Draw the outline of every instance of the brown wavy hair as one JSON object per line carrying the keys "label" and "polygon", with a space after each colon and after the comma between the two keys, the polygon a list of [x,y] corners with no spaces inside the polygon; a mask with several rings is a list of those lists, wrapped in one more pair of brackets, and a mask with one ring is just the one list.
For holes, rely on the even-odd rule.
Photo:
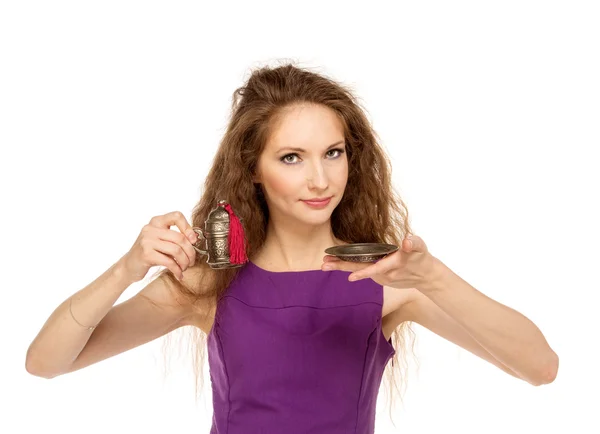
{"label": "brown wavy hair", "polygon": [[[260,184],[253,184],[253,176],[269,135],[284,109],[296,104],[318,104],[329,108],[336,113],[344,128],[348,161],[348,181],[342,200],[332,213],[331,224],[334,235],[347,243],[388,243],[400,245],[405,236],[412,233],[405,204],[391,184],[391,165],[360,103],[349,88],[324,75],[289,63],[277,67],[262,66],[253,70],[246,83],[233,92],[230,120],[205,181],[201,197],[192,212],[191,225],[203,228],[205,220],[221,199],[227,200],[238,216],[243,219],[247,242],[247,254],[250,259],[264,244],[269,216],[269,211]],[[200,256],[191,269],[197,269],[198,280],[190,285],[178,281],[167,268],[157,273],[172,283],[179,293],[200,308],[207,316],[214,312],[217,303],[237,274],[240,268],[212,270]],[[397,327],[391,337],[396,353],[385,369],[386,396],[394,396],[394,391],[404,394],[407,369],[406,350],[409,342],[414,355],[414,333],[408,321]],[[203,368],[207,335],[193,326],[193,360],[196,370],[196,395],[203,384]],[[389,408],[392,420],[392,401]]]}

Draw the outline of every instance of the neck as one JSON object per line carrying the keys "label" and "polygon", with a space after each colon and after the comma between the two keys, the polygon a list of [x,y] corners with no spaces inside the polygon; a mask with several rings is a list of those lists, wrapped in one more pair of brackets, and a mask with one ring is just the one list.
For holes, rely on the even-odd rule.
{"label": "neck", "polygon": [[265,242],[257,255],[258,260],[269,269],[275,271],[320,269],[323,262],[323,257],[327,254],[323,251],[329,247],[346,244],[334,236],[330,221],[318,226],[300,227],[296,225],[277,225],[269,221]]}

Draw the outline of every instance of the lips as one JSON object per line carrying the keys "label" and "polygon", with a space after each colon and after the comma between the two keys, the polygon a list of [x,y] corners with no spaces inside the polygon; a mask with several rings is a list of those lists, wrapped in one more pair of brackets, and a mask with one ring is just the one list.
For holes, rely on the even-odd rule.
{"label": "lips", "polygon": [[312,202],[317,203],[324,202],[332,198],[330,197],[324,197],[322,198],[313,198],[306,200],[303,201],[308,202]]}
{"label": "lips", "polygon": [[311,206],[316,206],[320,207],[325,206],[329,203],[332,197],[331,197],[320,200],[303,200],[304,203]]}

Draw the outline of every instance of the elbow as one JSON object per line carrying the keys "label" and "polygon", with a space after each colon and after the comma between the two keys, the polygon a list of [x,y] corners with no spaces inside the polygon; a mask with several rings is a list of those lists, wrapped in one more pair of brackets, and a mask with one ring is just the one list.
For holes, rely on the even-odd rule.
{"label": "elbow", "polygon": [[542,365],[543,366],[539,371],[537,378],[533,381],[530,381],[531,384],[535,386],[539,386],[552,383],[556,379],[558,371],[559,363],[559,359],[557,354],[552,351],[551,356],[547,362]]}
{"label": "elbow", "polygon": [[52,372],[45,368],[43,363],[40,358],[35,356],[30,349],[28,349],[25,362],[25,368],[28,373],[34,376],[42,378],[51,379],[59,375],[58,373]]}

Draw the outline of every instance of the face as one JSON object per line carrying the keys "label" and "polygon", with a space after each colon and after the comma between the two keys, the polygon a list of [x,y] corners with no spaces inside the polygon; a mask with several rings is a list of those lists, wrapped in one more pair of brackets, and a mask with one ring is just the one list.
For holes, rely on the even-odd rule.
{"label": "face", "polygon": [[[317,225],[327,223],[333,211],[342,199],[348,178],[348,164],[342,124],[331,109],[323,106],[306,104],[290,107],[282,114],[274,128],[258,161],[256,182],[261,183],[272,219],[298,220],[309,225]],[[304,201],[314,198],[331,198],[328,204],[321,206],[311,206]]]}

